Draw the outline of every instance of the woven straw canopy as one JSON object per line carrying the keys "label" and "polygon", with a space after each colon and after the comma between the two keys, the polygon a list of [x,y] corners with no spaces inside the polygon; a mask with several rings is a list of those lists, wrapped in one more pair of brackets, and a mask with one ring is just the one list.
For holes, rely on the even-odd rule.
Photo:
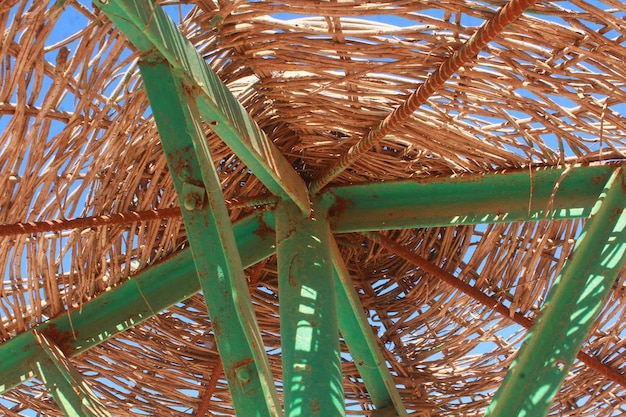
{"label": "woven straw canopy", "polygon": [[[622,0],[539,2],[502,13],[503,1],[200,0],[178,1],[156,1],[181,31],[167,35],[187,39],[245,110],[284,165],[314,200],[322,195],[339,252],[361,304],[353,310],[366,319],[380,363],[370,364],[390,375],[404,407],[411,416],[481,416],[492,401],[517,352],[587,224],[592,222],[591,210],[612,175],[620,177],[626,157],[626,11]],[[173,179],[166,160],[165,123],[155,123],[160,87],[153,74],[150,86],[145,66],[169,66],[182,81],[181,97],[205,97],[207,87],[160,47],[156,36],[141,44],[143,34],[113,6],[154,2],[108,2],[7,0],[0,3],[0,233],[0,267],[4,277],[0,293],[0,415],[62,415],[44,364],[65,364],[78,371],[71,383],[84,382],[113,416],[234,415],[231,373],[246,382],[250,376],[229,365],[208,314],[210,286],[199,286],[191,255],[198,247],[186,230],[176,187],[183,183],[187,210],[218,203],[194,200],[203,183]],[[219,130],[225,121],[207,118],[207,109],[198,104],[203,121],[188,125],[202,131],[219,180],[240,253],[245,278],[280,404],[285,403],[282,359],[287,351],[281,339],[280,242],[281,203],[296,194],[275,192],[288,180],[267,181],[243,154],[256,152],[254,142],[238,152]],[[611,416],[625,414],[626,288],[621,257],[608,288],[608,297],[563,382],[550,409],[551,416]],[[348,415],[370,415],[379,407],[349,341],[339,315],[343,395]],[[528,189],[498,180],[515,177],[530,181]],[[384,204],[388,211],[368,217],[373,204]],[[226,333],[238,319],[218,323]],[[492,29],[470,40],[482,25]],[[611,239],[624,243],[623,231]],[[543,380],[529,381],[538,391]],[[593,256],[583,263],[598,264]]]}

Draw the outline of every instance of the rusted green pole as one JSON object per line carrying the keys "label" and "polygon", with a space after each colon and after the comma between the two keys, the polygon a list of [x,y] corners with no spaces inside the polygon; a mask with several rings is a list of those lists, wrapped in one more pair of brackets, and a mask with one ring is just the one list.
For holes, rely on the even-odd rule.
{"label": "rusted green pole", "polygon": [[152,62],[146,60],[140,63],[141,73],[161,139],[163,149],[178,196],[196,269],[211,320],[213,330],[237,415],[264,417],[282,416],[282,412],[265,350],[258,326],[234,233],[212,157],[200,125],[200,119],[195,101],[186,94],[186,90],[169,64],[160,60]]}
{"label": "rusted green pole", "polygon": [[335,290],[337,302],[338,322],[340,331],[366,387],[370,397],[377,410],[375,416],[406,417],[407,413],[397,388],[389,370],[378,341],[363,310],[363,306],[355,289],[347,267],[344,262],[334,238],[331,238],[331,246],[332,260],[335,272]]}
{"label": "rusted green pole", "polygon": [[[62,348],[64,354],[68,357],[73,357],[106,341],[122,332],[139,324],[168,308],[198,293],[201,289],[192,255],[190,249],[184,249],[164,261],[148,267],[111,290],[99,295],[78,309],[73,310],[40,324],[36,328],[18,335],[0,345],[0,394],[5,392],[33,377],[35,373],[34,365],[41,354],[41,348],[34,337],[35,332],[51,336],[53,342]],[[248,267],[275,253],[275,235],[273,229],[268,229],[268,224],[274,225],[273,212],[267,211],[238,221],[233,227],[237,245],[241,254],[243,266]]]}
{"label": "rusted green pole", "polygon": [[341,416],[345,414],[336,302],[330,244],[331,234],[326,211],[316,200],[313,215],[307,219],[303,219],[300,211],[295,204],[280,202],[276,209],[277,255],[279,287],[280,316],[285,415],[289,417]]}
{"label": "rusted green pole", "polygon": [[552,402],[590,330],[626,260],[626,201],[624,169],[619,167],[609,180],[592,211],[591,216],[562,271],[555,282],[536,324],[531,328],[492,403],[485,414],[489,417],[543,417],[549,412]]}
{"label": "rusted green pole", "polygon": [[587,218],[599,195],[616,167],[608,165],[595,166],[585,166],[557,167],[516,170],[494,174],[477,174],[438,178],[430,178],[330,187],[323,195],[323,200],[329,209],[332,230],[337,233],[474,224],[485,224],[550,219]]}

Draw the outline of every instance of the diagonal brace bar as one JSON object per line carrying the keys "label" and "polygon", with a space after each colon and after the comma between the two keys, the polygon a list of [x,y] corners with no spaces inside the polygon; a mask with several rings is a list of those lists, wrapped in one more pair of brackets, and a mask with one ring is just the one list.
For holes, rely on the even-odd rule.
{"label": "diagonal brace bar", "polygon": [[379,412],[385,411],[385,415],[392,417],[406,417],[407,413],[380,347],[363,311],[363,306],[354,287],[348,270],[342,258],[335,240],[331,237],[331,250],[335,276],[334,284],[337,303],[337,312],[339,319],[339,329],[354,361],[359,371],[373,403]]}
{"label": "diagonal brace bar", "polygon": [[539,417],[547,415],[553,400],[590,330],[626,260],[626,185],[624,168],[615,171],[593,209],[592,214],[561,273],[557,278],[536,323],[530,330],[493,401],[487,411],[486,416],[492,417],[507,416],[526,416]]}
{"label": "diagonal brace bar", "polygon": [[171,19],[160,7],[149,0],[124,1],[120,0],[98,0],[94,2],[121,30],[140,52],[153,58],[162,57],[171,65],[177,78],[185,84],[191,97],[196,100],[201,114],[211,127],[233,151],[272,193],[295,203],[300,209],[305,217],[309,215],[310,207],[307,188],[304,182],[274,144],[267,137],[235,97],[221,81],[190,42],[179,31]]}
{"label": "diagonal brace bar", "polygon": [[35,332],[34,335],[42,353],[36,363],[37,372],[60,408],[68,417],[110,417],[111,415],[78,372],[67,359],[59,347],[57,346],[43,334]]}
{"label": "diagonal brace bar", "polygon": [[163,62],[142,62],[140,67],[144,83],[158,128],[171,175],[181,203],[183,216],[196,268],[211,319],[214,333],[237,414],[248,416],[275,416],[281,414],[281,409],[253,308],[234,234],[216,171],[200,125],[195,101],[186,96],[184,88],[168,64]]}

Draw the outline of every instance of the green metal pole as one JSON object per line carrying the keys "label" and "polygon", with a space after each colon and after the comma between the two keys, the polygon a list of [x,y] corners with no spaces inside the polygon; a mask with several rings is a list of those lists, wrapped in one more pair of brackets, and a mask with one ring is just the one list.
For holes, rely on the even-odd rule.
{"label": "green metal pole", "polygon": [[[579,218],[588,216],[595,201],[615,168],[609,165],[571,167],[559,183],[564,170],[560,168],[539,169],[531,171],[465,176],[458,178],[445,178],[429,181],[410,181],[354,186],[331,187],[321,198],[330,210],[330,223],[336,227],[335,232],[414,227],[451,224],[456,225],[515,220],[530,221],[544,218]],[[190,250],[184,250],[168,259],[147,268],[121,285],[96,297],[81,308],[61,315],[36,327],[40,333],[54,335],[56,344],[61,347],[66,356],[71,357],[100,344],[198,292],[200,287]],[[243,266],[247,267],[275,253],[274,214],[272,210],[238,221],[233,227]],[[39,352],[32,330],[16,336],[0,345],[0,394],[33,377],[31,366]],[[552,201],[553,210],[545,211],[556,184],[559,185]]]}
{"label": "green metal pole", "polygon": [[170,171],[182,208],[183,217],[198,276],[204,295],[236,412],[240,415],[251,416],[281,416],[282,412],[265,350],[256,319],[229,215],[210,151],[204,137],[195,101],[186,95],[185,88],[167,62],[140,62],[142,76],[155,118]]}
{"label": "green metal pole", "polygon": [[281,340],[282,350],[285,415],[289,417],[341,416],[345,414],[336,302],[331,255],[331,233],[325,209],[316,200],[312,217],[303,220],[300,210],[292,203],[280,202],[276,209],[277,253],[279,289]]}
{"label": "green metal pole", "polygon": [[37,372],[60,408],[68,417],[110,417],[110,414],[78,372],[69,362],[61,350],[43,334],[35,332],[35,338],[43,353],[36,362]]}
{"label": "green metal pole", "polygon": [[335,290],[337,301],[337,311],[339,319],[339,329],[349,350],[354,362],[360,373],[371,399],[377,410],[376,416],[401,417],[407,416],[407,412],[403,404],[399,393],[391,375],[381,349],[364,313],[362,304],[354,287],[348,270],[342,258],[335,240],[331,236],[331,244],[332,260],[335,272]]}
{"label": "green metal pole", "polygon": [[305,183],[281,152],[265,134],[250,115],[208,65],[189,40],[182,35],[172,20],[159,5],[150,0],[97,0],[93,3],[102,10],[142,54],[155,58],[160,57],[167,61],[174,70],[179,81],[187,86],[188,93],[197,103],[200,112],[209,125],[271,192],[297,204],[304,216],[309,216],[310,204]]}
{"label": "green metal pole", "polygon": [[554,398],[591,328],[626,260],[626,201],[624,168],[615,171],[592,210],[591,216],[562,271],[558,276],[536,323],[530,330],[493,401],[487,411],[486,417],[539,417],[547,415]]}
{"label": "green metal pole", "polygon": [[324,203],[329,209],[332,230],[338,233],[360,231],[388,230],[404,228],[511,222],[548,219],[561,219],[579,217],[588,217],[596,200],[615,168],[609,165],[597,166],[576,166],[565,168],[541,168],[529,170],[519,170],[494,174],[481,174],[453,177],[418,179],[413,180],[332,187],[322,195]]}

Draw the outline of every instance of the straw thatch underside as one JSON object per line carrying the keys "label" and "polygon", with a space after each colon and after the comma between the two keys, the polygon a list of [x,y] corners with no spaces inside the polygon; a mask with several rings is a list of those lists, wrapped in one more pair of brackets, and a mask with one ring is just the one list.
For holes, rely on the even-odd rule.
{"label": "straw thatch underside", "polygon": [[[395,108],[505,2],[496,1],[254,1],[199,0],[177,7],[174,1],[163,2],[184,32],[306,182],[310,183]],[[69,0],[60,8],[55,1],[8,0],[0,3],[0,191],[0,225],[177,207],[177,200],[137,66],[137,54],[117,28],[88,2]],[[589,1],[538,3],[466,65],[406,121],[333,180],[332,184],[447,176],[544,166],[602,163],[626,160],[626,13],[621,0]],[[481,415],[502,379],[526,330],[420,269],[362,234],[337,235],[343,255],[407,407],[414,416]],[[175,216],[111,226],[0,236],[0,270],[5,271],[0,294],[0,340],[5,341],[89,300],[186,246],[183,220]],[[174,415],[195,413],[218,360],[204,299],[198,295],[72,360],[114,415]],[[531,319],[535,318],[555,277],[580,234],[583,220],[386,231],[385,235]],[[626,388],[576,361],[555,401],[552,415],[609,416],[617,410],[626,411]],[[624,373],[626,284],[622,273],[583,351],[619,372]],[[262,335],[268,348],[280,347],[276,263],[275,258],[247,270]],[[267,190],[208,128],[207,137],[228,201],[267,195]],[[0,414],[12,416],[30,408],[50,417],[61,414],[43,385],[34,380],[2,395]],[[354,363],[344,359],[346,401],[352,414],[362,415],[373,409]],[[224,375],[220,377],[209,409],[216,415],[233,413]],[[268,352],[275,379],[280,380],[280,357],[276,348]],[[254,208],[231,208],[233,222],[251,213]]]}

